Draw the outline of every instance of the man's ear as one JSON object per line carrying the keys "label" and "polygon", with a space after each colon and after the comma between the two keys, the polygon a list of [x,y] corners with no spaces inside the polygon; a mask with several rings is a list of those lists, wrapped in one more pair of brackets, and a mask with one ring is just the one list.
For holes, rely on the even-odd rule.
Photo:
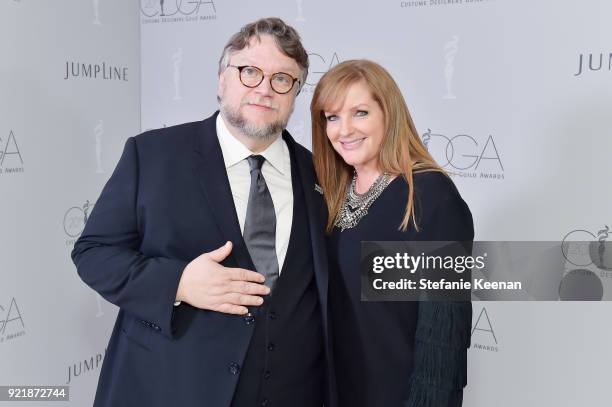
{"label": "man's ear", "polygon": [[218,84],[217,95],[220,98],[222,98],[223,91],[225,86],[225,77],[224,73],[221,73],[219,76]]}

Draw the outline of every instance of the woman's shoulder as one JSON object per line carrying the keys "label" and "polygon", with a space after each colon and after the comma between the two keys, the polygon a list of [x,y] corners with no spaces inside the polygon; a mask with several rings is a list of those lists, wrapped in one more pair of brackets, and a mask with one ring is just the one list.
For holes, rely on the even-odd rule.
{"label": "woman's shoulder", "polygon": [[420,221],[424,231],[428,229],[436,236],[445,236],[445,240],[471,240],[473,236],[473,222],[471,212],[467,204],[463,199],[451,178],[444,173],[436,171],[429,171],[414,174],[414,185],[415,209],[418,221]]}
{"label": "woman's shoulder", "polygon": [[449,199],[452,199],[459,196],[459,192],[452,179],[444,173],[439,171],[424,171],[424,172],[413,173],[414,189],[415,195],[419,195],[422,199],[427,200],[431,198],[437,201]]}
{"label": "woman's shoulder", "polygon": [[[458,190],[452,180],[445,173],[438,171],[425,171],[423,172],[413,173],[413,185],[415,198],[427,202],[437,201],[437,202],[460,197]],[[407,181],[401,174],[391,184],[394,191],[394,195],[399,194],[407,196],[409,188]]]}

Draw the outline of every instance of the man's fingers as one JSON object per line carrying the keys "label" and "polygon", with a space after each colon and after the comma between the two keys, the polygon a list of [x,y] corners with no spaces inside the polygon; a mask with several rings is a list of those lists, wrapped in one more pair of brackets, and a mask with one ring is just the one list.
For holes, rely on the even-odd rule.
{"label": "man's fingers", "polygon": [[263,304],[263,298],[258,296],[242,294],[238,293],[229,293],[222,297],[222,302],[236,305],[249,306],[259,306]]}
{"label": "man's fingers", "polygon": [[228,285],[228,292],[232,292],[237,293],[255,295],[267,295],[270,293],[270,289],[266,286],[262,284],[255,283],[244,281],[231,281]]}
{"label": "man's fingers", "polygon": [[218,308],[218,311],[223,313],[239,315],[243,315],[248,313],[248,309],[246,307],[228,303],[223,303],[225,304],[221,304]]}
{"label": "man's fingers", "polygon": [[231,253],[232,249],[232,243],[229,241],[222,246],[217,249],[207,253],[208,257],[214,261],[218,263],[222,261]]}
{"label": "man's fingers", "polygon": [[229,271],[229,277],[231,280],[244,281],[249,281],[258,283],[262,283],[266,280],[263,275],[256,272],[244,269],[238,268],[230,268]]}

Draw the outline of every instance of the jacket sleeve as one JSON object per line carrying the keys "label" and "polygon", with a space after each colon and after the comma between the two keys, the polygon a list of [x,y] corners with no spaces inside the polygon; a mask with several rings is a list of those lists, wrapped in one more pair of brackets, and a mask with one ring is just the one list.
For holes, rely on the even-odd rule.
{"label": "jacket sleeve", "polygon": [[136,140],[132,137],[127,140],[121,157],[111,177],[106,184],[90,215],[83,232],[75,244],[72,253],[72,258],[81,279],[107,300],[169,338],[172,338],[172,317],[174,310],[174,303],[179,281],[187,262],[175,259],[159,257],[148,257],[139,251],[142,239],[138,218],[137,200],[139,189],[139,164]]}
{"label": "jacket sleeve", "polygon": [[[467,350],[470,346],[472,311],[471,302],[428,301],[419,303],[417,330],[415,337],[415,367],[409,383],[410,387],[410,395],[406,407],[461,407],[463,399],[463,389],[467,383]],[[472,242],[474,237],[472,216],[466,204],[456,192],[439,204],[436,211],[428,240]]]}

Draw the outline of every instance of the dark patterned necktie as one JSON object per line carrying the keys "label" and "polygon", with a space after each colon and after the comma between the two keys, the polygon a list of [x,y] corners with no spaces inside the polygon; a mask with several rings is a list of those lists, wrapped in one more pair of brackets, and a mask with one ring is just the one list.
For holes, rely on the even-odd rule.
{"label": "dark patterned necktie", "polygon": [[250,168],[251,181],[243,237],[256,270],[265,277],[265,284],[272,290],[279,275],[279,267],[276,254],[275,245],[276,218],[272,198],[261,171],[265,158],[260,155],[252,155],[247,158]]}

